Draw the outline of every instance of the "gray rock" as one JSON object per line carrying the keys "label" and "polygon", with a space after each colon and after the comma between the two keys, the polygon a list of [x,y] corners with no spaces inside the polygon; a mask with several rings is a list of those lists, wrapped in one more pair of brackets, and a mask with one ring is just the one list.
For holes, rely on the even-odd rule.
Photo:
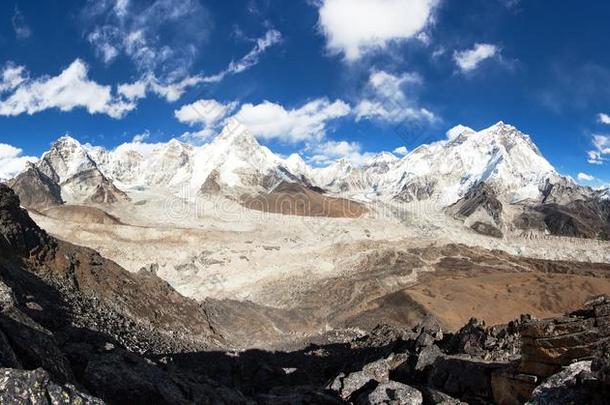
{"label": "gray rock", "polygon": [[579,383],[578,376],[582,373],[588,373],[591,369],[591,361],[583,361],[572,364],[556,374],[550,377],[535,389],[530,400],[527,405],[550,405],[573,404],[586,404],[591,403],[590,400],[588,390]]}
{"label": "gray rock", "polygon": [[78,391],[74,386],[67,384],[62,386],[52,382],[48,373],[42,369],[38,369],[31,371],[11,369],[0,369],[0,403],[5,404],[60,405],[83,404],[81,405],[94,404],[105,404],[102,400]]}
{"label": "gray rock", "polygon": [[359,405],[421,405],[423,402],[423,398],[421,392],[414,388],[404,384],[392,381],[380,384],[373,390],[369,393],[363,393],[356,399],[355,403]]}

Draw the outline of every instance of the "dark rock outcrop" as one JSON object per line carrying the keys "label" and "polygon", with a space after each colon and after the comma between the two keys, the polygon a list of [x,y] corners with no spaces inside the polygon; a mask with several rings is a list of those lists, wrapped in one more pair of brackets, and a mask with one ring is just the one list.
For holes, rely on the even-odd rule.
{"label": "dark rock outcrop", "polygon": [[579,310],[560,318],[545,320],[533,320],[524,324],[521,329],[522,343],[520,372],[544,378],[556,373],[562,368],[574,362],[593,359],[596,353],[604,344],[610,340],[610,299],[604,295],[586,303],[583,309]]}
{"label": "dark rock outcrop", "polygon": [[41,211],[51,207],[63,204],[61,193],[61,187],[49,177],[40,171],[35,165],[29,164],[26,170],[17,176],[16,178],[9,182],[9,186],[19,195],[21,203],[25,208]]}

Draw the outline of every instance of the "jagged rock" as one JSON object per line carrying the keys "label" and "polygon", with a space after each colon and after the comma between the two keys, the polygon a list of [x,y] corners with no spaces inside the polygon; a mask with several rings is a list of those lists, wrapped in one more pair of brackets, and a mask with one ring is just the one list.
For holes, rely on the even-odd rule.
{"label": "jagged rock", "polygon": [[601,390],[591,378],[591,361],[583,361],[571,364],[558,373],[550,377],[534,390],[530,399],[527,403],[529,405],[552,405],[583,404],[598,405],[607,404],[608,393]]}
{"label": "jagged rock", "polygon": [[444,392],[456,398],[459,398],[467,402],[476,401],[493,401],[492,377],[495,373],[506,368],[508,363],[500,362],[490,362],[471,358],[463,356],[440,356],[430,368],[430,374],[427,381],[428,385]]}
{"label": "jagged rock", "polygon": [[547,377],[558,372],[561,368],[579,360],[592,359],[599,348],[610,339],[610,328],[608,328],[610,311],[610,299],[606,296],[601,296],[587,302],[582,310],[576,311],[564,317],[547,320],[533,321],[524,324],[521,329],[523,343],[520,370],[523,373],[536,375],[542,377]]}
{"label": "jagged rock", "polygon": [[338,397],[330,394],[331,393],[318,391],[313,387],[303,386],[305,387],[285,387],[274,389],[268,394],[259,395],[257,398],[258,402],[267,405],[304,405],[317,404],[338,405],[346,403]]}
{"label": "jagged rock", "polygon": [[465,196],[453,205],[448,208],[449,213],[461,218],[467,218],[474,214],[477,210],[483,210],[493,221],[497,225],[501,223],[501,217],[503,209],[503,206],[497,197],[494,189],[485,183],[479,183],[468,191]]}
{"label": "jagged rock", "polygon": [[46,404],[53,405],[70,405],[105,404],[102,400],[80,392],[71,384],[59,385],[51,381],[49,374],[44,369],[37,369],[32,371],[9,369],[0,369],[0,403],[5,404],[31,404],[42,405]]}
{"label": "jagged rock", "polygon": [[471,229],[480,234],[497,238],[503,238],[503,233],[498,228],[490,224],[478,221],[473,223],[470,227]]}
{"label": "jagged rock", "polygon": [[424,403],[430,405],[465,405],[467,404],[442,392],[429,387],[423,386],[425,387],[418,387],[418,388],[422,394]]}
{"label": "jagged rock", "polygon": [[476,357],[484,360],[503,361],[513,360],[519,357],[521,340],[518,332],[519,326],[523,320],[510,322],[509,324],[487,328],[484,323],[473,318],[449,340],[447,347],[448,352],[454,354],[461,353]]}
{"label": "jagged rock", "polygon": [[19,196],[22,205],[27,208],[41,211],[50,207],[63,204],[61,196],[61,187],[49,177],[43,173],[33,164],[28,164],[28,168],[9,183],[9,185]]}
{"label": "jagged rock", "polygon": [[342,398],[347,399],[357,391],[362,389],[368,384],[385,383],[389,381],[390,372],[408,361],[408,354],[391,354],[390,356],[365,365],[361,370],[346,374],[341,374],[335,378],[328,388],[339,393]]}
{"label": "jagged rock", "polygon": [[607,342],[601,346],[592,362],[591,369],[595,377],[601,382],[606,385],[610,386],[610,343]]}
{"label": "jagged rock", "polygon": [[386,404],[395,405],[421,405],[423,402],[422,394],[416,389],[407,385],[393,381],[389,381],[378,385],[370,392],[364,393],[358,396],[355,402],[358,405],[382,405]]}

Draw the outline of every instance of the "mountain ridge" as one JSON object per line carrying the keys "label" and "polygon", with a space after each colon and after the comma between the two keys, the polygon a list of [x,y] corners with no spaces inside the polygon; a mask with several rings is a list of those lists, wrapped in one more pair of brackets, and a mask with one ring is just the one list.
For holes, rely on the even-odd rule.
{"label": "mountain ridge", "polygon": [[[533,219],[542,212],[555,217],[568,213],[575,224],[584,222],[574,216],[579,212],[567,208],[576,201],[594,201],[604,199],[604,193],[578,184],[568,177],[562,176],[544,157],[529,135],[501,121],[479,132],[463,126],[454,127],[445,140],[421,145],[400,158],[389,152],[370,155],[357,165],[344,157],[325,167],[312,167],[297,153],[284,158],[259,143],[251,133],[237,122],[229,122],[218,136],[202,146],[194,146],[173,139],[166,143],[149,144],[137,142],[123,144],[112,150],[88,144],[83,145],[69,136],[60,137],[37,163],[10,182],[23,196],[22,201],[35,210],[63,204],[111,204],[129,200],[129,193],[147,190],[175,195],[221,195],[238,201],[268,195],[280,183],[295,183],[307,189],[365,203],[385,202],[408,203],[425,201],[453,215],[450,207],[458,204],[470,206],[469,213],[478,212],[468,200],[483,183],[502,206],[519,205],[530,211]],[[483,222],[478,228],[514,228],[519,219],[484,215]],[[537,229],[564,229],[549,225],[552,219],[538,221]],[[588,226],[586,231],[577,234],[595,235]],[[607,235],[604,224],[597,233]],[[596,209],[600,205],[586,203]]]}

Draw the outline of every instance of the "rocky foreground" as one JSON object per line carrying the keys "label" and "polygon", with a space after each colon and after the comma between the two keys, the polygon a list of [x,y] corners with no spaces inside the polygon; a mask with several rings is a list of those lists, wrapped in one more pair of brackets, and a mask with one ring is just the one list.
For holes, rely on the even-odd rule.
{"label": "rocky foreground", "polygon": [[602,296],[589,301],[579,310],[557,319],[537,320],[527,316],[506,325],[488,327],[474,319],[456,333],[445,333],[437,320],[430,316],[413,329],[379,326],[360,338],[309,346],[294,352],[228,351],[224,335],[216,330],[204,305],[183,297],[152,273],[131,274],[94,252],[56,240],[42,231],[19,205],[19,200],[10,188],[0,185],[0,398],[0,403],[67,404],[107,403],[116,404],[345,404],[425,404],[492,403],[509,404],[606,403],[610,395],[610,299]]}

